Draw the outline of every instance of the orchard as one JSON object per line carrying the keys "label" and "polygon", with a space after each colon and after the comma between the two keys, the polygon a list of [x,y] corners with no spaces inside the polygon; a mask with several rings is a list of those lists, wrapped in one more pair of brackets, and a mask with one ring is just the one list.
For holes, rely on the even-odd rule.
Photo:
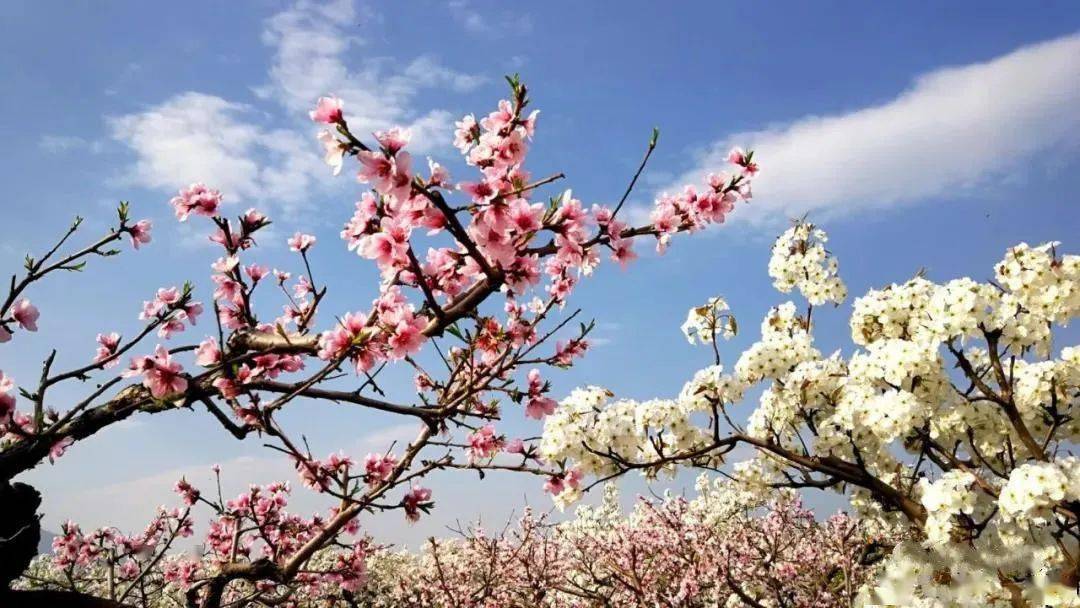
{"label": "orchard", "polygon": [[[41,363],[32,376],[0,372],[0,606],[179,608],[555,608],[1080,607],[1080,381],[1080,350],[1066,327],[1080,314],[1080,259],[1057,242],[1018,243],[985,262],[985,274],[934,282],[922,271],[901,282],[884,278],[854,297],[827,232],[808,217],[787,219],[760,269],[784,300],[765,310],[738,310],[738,288],[720,272],[704,277],[715,297],[676,303],[690,309],[680,330],[702,361],[686,360],[683,387],[652,384],[653,399],[621,398],[602,374],[572,390],[559,391],[552,380],[585,357],[605,357],[591,342],[605,311],[578,309],[575,291],[602,265],[618,265],[617,281],[635,281],[639,254],[675,268],[677,240],[726,234],[728,219],[755,208],[754,188],[770,179],[770,151],[726,147],[699,181],[635,207],[660,131],[652,131],[611,205],[578,199],[563,173],[533,175],[528,160],[533,146],[543,146],[545,121],[522,78],[510,76],[506,98],[442,132],[461,158],[423,158],[407,125],[376,130],[350,114],[350,101],[330,94],[310,100],[305,126],[316,125],[326,173],[356,179],[348,215],[329,208],[278,219],[269,208],[231,206],[229,189],[197,181],[160,200],[115,205],[107,232],[91,234],[80,217],[27,257],[0,297],[0,344],[12,361]],[[54,464],[77,459],[109,429],[158,415],[212,421],[215,431],[287,463],[292,474],[271,483],[249,483],[227,467],[213,466],[208,482],[175,478],[172,497],[141,530],[65,521],[44,553],[42,491],[25,477],[50,475]],[[164,209],[204,244],[203,276],[179,277],[168,267],[154,270],[159,286],[139,300],[117,300],[71,368],[71,348],[33,340],[54,318],[39,289],[78,274],[124,272],[124,262],[149,248],[174,246],[143,213]],[[439,473],[499,485],[512,475],[544,494],[545,505],[523,506],[503,526],[457,511],[460,528],[416,546],[395,545],[372,519],[412,526],[444,508],[430,478]],[[410,430],[412,438],[368,450],[318,453],[286,415],[302,405],[311,413],[351,407]],[[323,260],[336,247],[373,269],[371,284],[336,283]],[[845,347],[827,353],[814,330],[842,305],[850,305]],[[621,483],[631,476],[670,484],[665,491],[628,500]],[[297,495],[317,496],[321,511],[310,515],[293,508]],[[267,242],[291,252],[287,266],[266,261]],[[340,226],[340,242],[314,235],[326,219]],[[248,488],[237,495],[221,489],[239,480]],[[740,353],[731,344],[749,335],[755,340]]]}

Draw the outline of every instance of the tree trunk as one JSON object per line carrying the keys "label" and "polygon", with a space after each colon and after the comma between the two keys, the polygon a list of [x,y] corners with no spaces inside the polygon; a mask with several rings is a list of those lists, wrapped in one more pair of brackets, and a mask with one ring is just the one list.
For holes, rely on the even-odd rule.
{"label": "tree trunk", "polygon": [[33,558],[37,555],[41,532],[40,523],[36,512],[41,502],[41,496],[34,488],[24,483],[0,481],[0,590],[6,590],[27,568]]}

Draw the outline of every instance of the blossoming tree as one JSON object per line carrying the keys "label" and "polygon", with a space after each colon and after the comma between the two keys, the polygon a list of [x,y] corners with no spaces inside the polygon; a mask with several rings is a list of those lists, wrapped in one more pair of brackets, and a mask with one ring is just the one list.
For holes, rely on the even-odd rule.
{"label": "blossoming tree", "polygon": [[821,522],[802,507],[794,492],[778,492],[767,499],[724,479],[698,479],[699,496],[691,500],[670,495],[656,501],[640,500],[628,516],[621,511],[613,485],[608,485],[600,507],[580,507],[574,519],[554,526],[528,513],[515,528],[492,534],[470,529],[460,539],[432,540],[420,554],[376,552],[370,562],[370,580],[360,596],[362,606],[385,607],[447,608],[461,606],[542,607],[546,608],[667,606],[674,608],[725,606],[812,608],[850,606],[875,561],[874,547],[856,520],[840,514]]}
{"label": "blossoming tree", "polygon": [[[830,488],[847,494],[864,523],[908,538],[894,547],[883,575],[864,591],[861,602],[903,606],[1080,606],[1080,462],[1071,454],[1079,433],[1080,349],[1053,344],[1054,333],[1080,314],[1080,256],[1059,256],[1056,243],[1014,246],[994,268],[994,279],[983,282],[961,277],[938,285],[920,274],[906,282],[872,290],[854,302],[850,324],[855,353],[824,355],[813,344],[814,313],[824,304],[838,305],[847,297],[836,259],[825,247],[827,235],[814,225],[799,221],[775,241],[768,272],[779,292],[799,291],[806,308],[787,301],[765,314],[759,340],[738,357],[731,372],[724,371],[717,342],[737,332],[735,318],[721,297],[691,309],[683,329],[690,341],[713,345],[714,364],[697,372],[676,398],[639,402],[613,399],[609,391],[593,387],[576,391],[546,420],[541,455],[603,480],[636,469],[651,475],[685,466],[717,469],[738,445],[752,446],[756,457],[735,465],[733,475],[753,488]],[[745,393],[755,387],[762,389],[757,407],[750,412],[740,407]],[[574,500],[577,491],[563,491],[561,501]]]}
{"label": "blossoming tree", "polygon": [[[408,132],[391,128],[366,142],[347,123],[341,99],[321,98],[310,119],[327,127],[319,136],[335,174],[352,158],[358,163],[357,179],[368,186],[340,234],[347,245],[382,274],[370,307],[357,303],[353,311],[321,311],[329,286],[316,280],[316,237],[298,231],[288,242],[300,271],[270,269],[256,260],[256,238],[271,221],[255,208],[229,218],[220,192],[199,183],[184,189],[170,202],[180,222],[205,217],[221,256],[212,264],[212,302],[204,306],[194,283],[163,287],[142,305],[139,329],[126,335],[105,326],[85,364],[69,370],[55,369],[55,349],[44,360],[40,376],[27,383],[0,374],[0,547],[3,587],[23,571],[38,541],[37,492],[13,479],[44,461],[56,459],[105,428],[130,417],[174,410],[204,410],[239,440],[256,434],[294,462],[300,481],[335,502],[325,515],[306,519],[286,512],[288,484],[256,487],[232,500],[212,496],[182,479],[176,486],[185,507],[161,513],[142,534],[125,535],[111,528],[86,533],[70,522],[55,543],[61,567],[103,567],[102,605],[119,605],[146,593],[161,563],[168,581],[183,586],[189,606],[284,604],[301,587],[311,593],[354,588],[362,580],[367,540],[356,535],[364,512],[401,510],[410,521],[433,508],[433,494],[421,484],[424,476],[439,469],[507,469],[541,475],[551,489],[579,486],[577,470],[539,461],[536,446],[501,434],[495,425],[505,412],[519,405],[528,417],[541,418],[556,410],[541,368],[568,366],[586,352],[591,324],[569,327],[576,314],[562,311],[579,278],[592,272],[605,252],[624,265],[634,259],[633,240],[651,236],[662,251],[672,235],[723,221],[739,199],[750,197],[750,181],[757,169],[752,153],[732,152],[733,173],[711,175],[704,189],[658,200],[650,224],[630,226],[618,215],[656,143],[655,132],[638,172],[616,205],[587,207],[567,193],[540,202],[533,199],[537,190],[563,176],[533,179],[523,165],[538,121],[526,88],[516,77],[510,79],[511,97],[480,121],[469,115],[457,123],[454,142],[476,174],[474,181],[453,182],[445,168],[429,158],[426,168],[413,167]],[[278,413],[298,399],[347,404],[417,422],[417,437],[405,445],[359,459],[340,453],[319,459],[282,422]],[[119,254],[116,244],[127,238],[134,249],[152,242],[150,221],[132,221],[128,204],[120,204],[115,228],[84,248],[66,251],[80,220],[45,255],[27,258],[24,276],[14,278],[0,309],[0,341],[19,347],[42,319],[30,298],[34,284],[66,271],[81,271],[90,260]],[[191,534],[193,519],[201,508],[213,516],[202,562],[165,559],[175,539]],[[379,385],[381,372],[393,364],[415,372],[416,401],[389,402]],[[65,590],[46,589],[8,597],[54,604],[82,601],[74,584]],[[85,385],[85,397],[73,403],[56,403],[54,387],[63,383]],[[210,310],[212,336],[183,341]],[[520,464],[495,463],[495,455],[511,452]],[[313,560],[332,548],[334,558],[316,568]]]}
{"label": "blossoming tree", "polygon": [[[790,489],[767,497],[732,482],[702,475],[697,484],[698,495],[691,500],[670,494],[658,500],[640,499],[629,516],[623,513],[614,485],[609,485],[599,507],[579,506],[575,518],[558,524],[528,512],[516,524],[494,532],[472,527],[449,539],[432,539],[415,553],[369,543],[365,553],[365,579],[361,585],[348,582],[335,591],[311,586],[295,587],[289,603],[306,608],[361,606],[372,608],[602,608],[747,606],[751,607],[822,608],[851,606],[862,585],[878,566],[882,538],[875,538],[854,519],[841,513],[819,522]],[[110,571],[122,578],[137,570],[133,559],[114,557],[124,553],[101,550],[82,566],[66,552],[37,558],[22,580],[30,587],[64,586],[70,581],[99,596],[107,598]],[[140,583],[140,594],[132,604],[151,608],[185,604],[179,569],[207,567],[171,554],[158,561]],[[329,568],[346,553],[322,552],[312,559],[313,568]]]}

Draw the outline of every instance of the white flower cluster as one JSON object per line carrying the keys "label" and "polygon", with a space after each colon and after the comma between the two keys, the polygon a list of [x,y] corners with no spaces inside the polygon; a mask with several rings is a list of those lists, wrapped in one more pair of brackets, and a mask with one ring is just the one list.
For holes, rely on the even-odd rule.
{"label": "white flower cluster", "polygon": [[936,286],[922,277],[917,277],[903,284],[895,284],[880,290],[871,290],[865,295],[854,300],[850,324],[853,342],[861,346],[865,346],[879,339],[909,339],[916,334],[921,323],[926,317],[926,311]]}
{"label": "white flower cluster", "polygon": [[960,550],[946,558],[933,549],[924,547],[914,541],[902,542],[894,548],[875,584],[866,588],[856,605],[865,607],[890,606],[913,608],[1010,608],[1009,593],[1003,586],[996,573],[982,564],[978,554],[970,550]]}
{"label": "white flower cluster", "polygon": [[785,375],[801,362],[819,359],[822,355],[813,345],[813,340],[806,326],[806,321],[797,315],[795,305],[790,301],[771,310],[761,324],[761,340],[755,343],[741,355],[735,366],[736,374],[746,382],[755,382],[765,379],[777,379]]}
{"label": "white flower cluster", "polygon": [[[707,444],[709,435],[691,420],[693,402],[657,399],[644,402],[629,400],[610,401],[610,394],[602,389],[592,388],[573,392],[555,413],[546,418],[540,449],[545,459],[556,462],[573,461],[584,474],[604,475],[617,471],[621,462],[650,462],[674,453],[690,451]],[[654,475],[660,469],[646,469],[645,474]]]}
{"label": "white flower cluster", "polygon": [[724,298],[717,296],[710,299],[703,305],[689,309],[686,320],[680,328],[690,344],[698,343],[705,344],[714,342],[717,336],[727,339],[734,337],[737,333],[737,326],[735,317],[729,312],[729,306]]}
{"label": "white flower cluster", "polygon": [[684,404],[687,410],[691,412],[708,412],[714,404],[722,404],[729,405],[741,401],[746,385],[737,378],[724,373],[722,365],[713,365],[697,371],[692,379],[685,384],[679,396],[679,401]]}
{"label": "white flower cluster", "polygon": [[943,546],[951,542],[954,525],[954,517],[960,514],[970,515],[975,512],[977,496],[971,486],[975,481],[975,476],[969,472],[955,470],[946,472],[936,481],[931,483],[924,479],[920,480],[921,502],[927,511],[928,517],[925,527],[926,543],[930,546]]}
{"label": "white flower cluster", "polygon": [[1054,517],[1053,508],[1065,500],[1074,501],[1080,498],[1080,461],[1073,457],[1067,457],[1056,462],[1036,463],[1025,463],[1013,469],[998,498],[998,505],[1004,518],[1008,520],[1021,520],[1038,524],[1047,523]]}
{"label": "white flower cluster", "polygon": [[[595,451],[609,450],[630,462],[650,462],[663,454],[665,467],[672,467],[681,445],[686,465],[702,465],[701,445],[709,446],[716,420],[746,421],[748,442],[772,444],[733,468],[733,476],[755,493],[768,493],[772,484],[796,481],[815,463],[825,463],[814,479],[830,479],[829,467],[838,462],[871,476],[878,485],[836,484],[866,525],[886,530],[919,529],[914,539],[893,551],[880,583],[866,593],[879,604],[911,606],[1007,606],[1018,592],[1032,605],[1067,606],[1076,603],[1061,592],[1061,581],[1074,581],[1080,542],[1074,534],[1080,517],[1080,460],[1069,455],[1080,441],[1080,347],[1065,348],[1052,358],[1052,332],[1080,314],[1080,257],[1056,255],[1055,245],[1012,247],[995,269],[996,282],[979,282],[965,277],[938,284],[921,276],[868,293],[854,301],[850,324],[852,341],[860,348],[849,356],[823,356],[815,346],[811,323],[791,301],[770,310],[761,324],[761,338],[742,353],[729,376],[717,365],[700,370],[675,401],[618,402],[593,409],[569,426],[552,420],[544,435],[554,434],[545,457],[582,462],[586,473],[615,472],[606,459],[574,447],[587,439]],[[797,225],[776,241],[769,271],[780,291],[800,290],[812,304],[843,299],[836,261],[824,251],[825,234],[809,225]],[[720,300],[690,311],[684,330],[692,341],[711,342],[710,315],[731,314]],[[758,388],[760,397],[753,411],[741,414],[734,410],[744,394]],[[883,484],[908,501],[899,506],[881,493]]]}
{"label": "white flower cluster", "polygon": [[955,337],[966,338],[975,337],[980,334],[980,326],[993,326],[992,318],[1001,301],[1000,292],[992,285],[975,282],[968,277],[950,281],[935,289],[927,305],[925,328],[936,341],[943,342]]}
{"label": "white flower cluster", "polygon": [[1067,255],[1059,260],[1055,254],[1058,243],[1052,242],[1033,248],[1024,242],[1008,250],[1004,259],[995,266],[996,281],[1011,294],[1018,304],[1031,313],[1055,323],[1066,323],[1080,312],[1080,256]]}
{"label": "white flower cluster", "polygon": [[808,223],[800,221],[782,234],[773,245],[768,271],[775,287],[782,293],[788,293],[797,288],[812,305],[819,305],[829,302],[839,305],[846,297],[848,290],[838,275],[838,261],[824,248],[828,238],[825,232]]}

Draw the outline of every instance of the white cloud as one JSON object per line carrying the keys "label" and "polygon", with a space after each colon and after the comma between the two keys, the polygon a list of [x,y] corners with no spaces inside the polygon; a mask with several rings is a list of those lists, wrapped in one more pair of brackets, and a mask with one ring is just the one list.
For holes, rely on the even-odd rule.
{"label": "white cloud", "polygon": [[712,146],[701,158],[696,168],[674,181],[669,191],[684,183],[696,183],[704,173],[724,166],[723,157],[733,144],[754,148],[763,169],[755,188],[754,203],[740,207],[735,219],[768,224],[813,211],[816,218],[908,204],[1005,180],[1025,162],[1039,155],[1048,157],[1080,140],[1080,33],[1018,49],[988,62],[940,69],[919,76],[908,90],[886,103],[842,114],[804,117],[789,124],[730,136]]}
{"label": "white cloud", "polygon": [[437,122],[442,129],[452,124],[448,112],[437,110],[419,115],[414,108],[417,95],[426,88],[447,88],[454,91],[469,91],[484,82],[483,78],[458,72],[443,66],[434,57],[423,56],[403,64],[386,57],[370,57],[352,68],[344,60],[351,50],[366,43],[351,29],[356,27],[357,15],[351,2],[340,1],[329,5],[316,6],[303,2],[270,18],[263,33],[263,40],[275,50],[273,63],[269,71],[270,83],[255,90],[259,96],[276,100],[292,113],[304,114],[319,96],[333,94],[345,100],[350,126],[362,134],[400,124],[405,125],[415,124],[426,129],[414,134],[414,149],[425,151],[448,145],[450,138],[449,131],[439,132],[439,138],[432,137],[430,127]]}
{"label": "white cloud", "polygon": [[421,153],[450,146],[453,115],[444,109],[417,110],[419,92],[431,88],[466,91],[478,86],[484,79],[448,69],[432,57],[420,57],[399,65],[388,58],[368,57],[353,68],[344,58],[364,42],[353,31],[359,19],[372,19],[356,12],[350,0],[318,5],[303,1],[267,19],[262,37],[273,53],[267,83],[254,89],[257,98],[276,104],[288,118],[285,129],[265,127],[267,114],[260,108],[200,92],[183,92],[149,109],[109,120],[113,138],[132,149],[137,158],[124,176],[128,183],[171,192],[197,180],[222,190],[228,200],[274,202],[293,212],[302,210],[315,193],[325,192],[332,184],[314,136],[318,129],[307,120],[307,112],[320,95],[334,94],[344,99],[351,128],[360,135],[395,125],[410,126],[414,131],[412,150]]}
{"label": "white cloud", "polygon": [[259,167],[253,157],[265,135],[259,127],[245,121],[248,110],[245,106],[229,102],[219,97],[189,91],[176,96],[158,106],[141,113],[110,119],[110,127],[114,138],[125,143],[137,152],[137,159],[128,176],[134,182],[151,188],[172,189],[194,181],[209,181],[232,196],[244,198],[259,195],[261,188],[258,177]]}

